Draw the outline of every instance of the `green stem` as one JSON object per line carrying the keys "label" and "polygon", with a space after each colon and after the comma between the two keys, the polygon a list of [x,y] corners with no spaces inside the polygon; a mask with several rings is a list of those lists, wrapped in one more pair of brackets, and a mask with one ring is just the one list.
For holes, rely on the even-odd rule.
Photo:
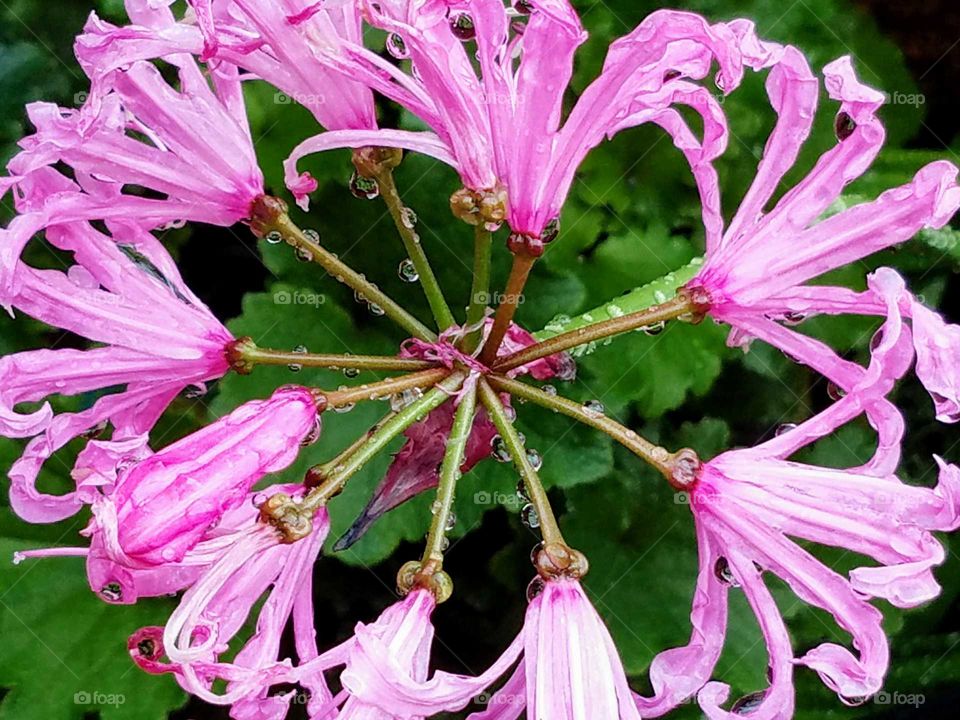
{"label": "green stem", "polygon": [[447,401],[462,383],[466,373],[454,373],[435,386],[422,397],[401,410],[384,422],[369,436],[364,444],[347,457],[315,488],[305,497],[301,507],[301,512],[307,514],[315,512],[341,491],[348,480],[361,469],[371,459],[382,451],[395,438],[413,424]]}
{"label": "green stem", "polygon": [[581,327],[540,342],[499,360],[493,367],[495,372],[502,374],[545,357],[631,331],[654,325],[683,316],[696,314],[697,309],[685,295],[676,295],[673,299],[637,312]]}
{"label": "green stem", "polygon": [[366,301],[380,307],[384,313],[414,337],[430,342],[436,341],[436,334],[359,273],[354,270],[306,234],[285,214],[281,214],[270,222],[263,224],[261,233],[264,237],[272,231],[278,232],[288,244],[308,254],[312,260],[320,265],[333,277],[364,297]]}
{"label": "green stem", "polygon": [[543,330],[533,334],[536,340],[541,341],[605,321],[644,310],[664,302],[675,296],[678,290],[697,275],[702,268],[703,258],[697,257],[682,267],[591,310],[573,318],[562,316],[555,317]]}
{"label": "green stem", "polygon": [[508,416],[500,399],[495,391],[486,380],[481,380],[479,384],[480,399],[497,429],[511,456],[516,470],[522,479],[528,496],[539,517],[541,535],[545,544],[559,543],[565,545],[561,532],[544,488],[535,469],[530,464],[523,442]]}
{"label": "green stem", "polygon": [[416,388],[432,387],[450,375],[450,371],[444,368],[434,368],[426,370],[355,387],[332,391],[319,391],[323,396],[327,408],[334,408],[351,406],[360,401],[373,400],[380,400],[404,391]]}
{"label": "green stem", "polygon": [[456,410],[439,475],[439,482],[436,501],[432,509],[434,513],[422,561],[424,567],[430,562],[435,569],[441,569],[443,560],[444,542],[453,506],[457,482],[460,477],[466,446],[472,430],[476,405],[476,390],[471,390],[463,395]]}
{"label": "green stem", "polygon": [[410,211],[404,204],[397,188],[391,167],[385,165],[376,176],[381,195],[397,228],[409,258],[413,264],[438,327],[443,330],[455,324],[455,320],[421,244],[421,240],[410,217]]}
{"label": "green stem", "polygon": [[648,463],[669,478],[673,470],[673,456],[665,449],[652,443],[626,427],[601,413],[590,412],[581,404],[563,397],[549,394],[525,383],[500,376],[491,376],[488,380],[495,389],[558,412],[605,433]]}
{"label": "green stem", "polygon": [[[485,314],[490,302],[490,288],[492,241],[492,233],[481,225],[475,227],[475,237],[473,275],[470,300],[467,310],[465,323],[467,327],[479,326],[484,319]],[[473,352],[478,346],[483,334],[483,327],[478,327],[464,339],[464,350],[469,353]]]}
{"label": "green stem", "polygon": [[436,366],[426,361],[388,356],[322,354],[299,353],[254,347],[243,349],[240,356],[242,361],[252,366],[259,365],[296,365],[317,368],[366,370],[390,372],[412,372],[429,369]]}

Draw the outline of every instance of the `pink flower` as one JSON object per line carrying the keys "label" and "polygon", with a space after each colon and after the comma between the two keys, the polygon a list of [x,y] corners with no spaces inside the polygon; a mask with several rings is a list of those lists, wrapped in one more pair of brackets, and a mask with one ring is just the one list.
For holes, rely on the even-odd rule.
{"label": "pink flower", "polygon": [[[637,699],[644,716],[659,716],[699,690],[699,702],[710,719],[732,717],[719,706],[727,699],[729,687],[709,680],[724,643],[729,588],[741,587],[766,637],[770,662],[770,688],[737,701],[732,712],[748,708],[756,718],[787,720],[793,713],[792,671],[797,663],[815,669],[827,685],[850,703],[879,691],[888,663],[888,648],[880,611],[867,601],[871,596],[901,607],[914,607],[937,596],[939,589],[931,570],[945,559],[943,547],[930,535],[933,530],[950,531],[960,526],[960,471],[940,460],[940,484],[934,489],[905,485],[895,475],[904,424],[898,412],[884,397],[894,380],[908,368],[911,353],[909,329],[900,321],[895,298],[872,357],[871,367],[861,372],[846,396],[822,413],[755,448],[727,452],[703,465],[680,485],[688,489],[700,546],[700,569],[691,617],[693,631],[689,645],[659,654],[650,668],[655,697]],[[852,638],[857,655],[834,643],[825,643],[795,659],[783,619],[761,576],[766,571],[781,577],[801,600],[829,612]],[[865,411],[879,433],[878,449],[870,462],[859,468],[835,469],[812,466],[787,460],[799,449],[831,433]],[[841,548],[872,558],[878,564],[854,569],[846,579],[788,538],[795,538]]]}
{"label": "pink flower", "polygon": [[481,677],[471,678],[439,671],[428,679],[430,655],[434,633],[431,618],[437,604],[432,592],[416,588],[406,598],[390,607],[371,625],[358,624],[353,637],[295,669],[296,679],[304,685],[321,680],[325,671],[343,665],[340,680],[344,690],[323,703],[310,703],[310,716],[319,720],[335,717],[339,720],[375,718],[382,720],[411,720],[465,707],[473,697],[506,671],[515,660],[520,649],[520,641],[515,641],[508,652]]}
{"label": "pink flower", "polygon": [[[847,56],[831,63],[823,69],[828,93],[841,104],[836,120],[838,144],[822,156],[812,171],[768,212],[764,210],[809,133],[817,103],[817,81],[796,49],[758,42],[748,34],[742,46],[745,62],[756,69],[772,66],[767,82],[768,94],[779,117],[751,187],[726,231],[708,236],[706,260],[701,271],[687,286],[689,294],[714,318],[732,325],[731,344],[757,337],[786,350],[782,339],[796,334],[783,331],[775,319],[793,324],[818,313],[884,314],[885,300],[873,290],[862,296],[843,288],[803,284],[826,272],[911,238],[921,229],[943,227],[960,206],[957,168],[948,162],[933,162],[918,172],[910,183],[887,191],[873,202],[861,204],[820,220],[846,186],[866,170],[882,146],[885,132],[875,113],[883,103],[882,94],[858,82]],[[919,377],[934,396],[940,420],[960,421],[960,329],[947,325],[935,314],[904,294],[903,313],[913,316]],[[815,366],[833,352],[823,345],[802,354],[801,342],[795,338],[789,351],[798,360]],[[701,177],[703,196],[719,196],[715,175]]]}
{"label": "pink flower", "polygon": [[92,537],[89,550],[73,549],[22,553],[20,557],[85,554],[91,588],[110,602],[132,603],[142,596],[178,590],[235,541],[237,532],[256,523],[256,509],[246,506],[251,488],[269,474],[285,469],[296,457],[303,444],[316,440],[321,426],[314,397],[307,389],[291,387],[278,389],[269,400],[247,402],[222,419],[135,463],[125,462],[113,470],[116,478],[112,485],[90,493],[94,517],[82,534]]}
{"label": "pink flower", "polygon": [[[263,178],[256,161],[236,69],[225,64],[218,69],[213,87],[190,56],[178,55],[167,58],[178,70],[179,88],[171,86],[154,65],[138,60],[120,68],[94,77],[90,95],[79,110],[39,102],[28,105],[27,112],[37,131],[19,142],[23,150],[8,163],[9,177],[0,188],[14,187],[20,215],[5,232],[0,281],[5,285],[19,252],[32,234],[49,225],[84,220],[136,219],[147,227],[190,220],[228,226],[249,217],[253,201],[264,193]],[[23,187],[35,174],[62,162],[71,168],[79,186],[37,193],[34,187]],[[138,186],[163,199],[125,192],[127,186]]]}
{"label": "pink flower", "polygon": [[[146,672],[173,674],[184,689],[209,703],[232,706],[231,716],[240,720],[280,720],[285,717],[293,693],[270,695],[271,686],[294,681],[293,665],[289,659],[279,659],[282,635],[287,624],[292,618],[297,658],[304,664],[317,656],[313,623],[312,588],[313,568],[329,529],[327,513],[323,509],[315,516],[311,535],[297,542],[283,545],[275,529],[261,523],[251,522],[236,532],[230,544],[189,588],[164,628],[144,628],[130,639],[131,656]],[[254,606],[265,594],[269,593],[259,613],[254,634],[230,661],[219,660],[246,622]],[[304,682],[313,692],[313,702],[324,703],[331,697],[321,675]],[[218,680],[226,684],[222,690],[215,686]],[[283,489],[295,492],[294,486]]]}
{"label": "pink flower", "polygon": [[[634,32],[612,44],[602,73],[587,90],[562,124],[562,102],[572,73],[575,50],[587,39],[576,13],[566,0],[531,0],[522,4],[529,15],[524,22],[500,0],[361,0],[369,22],[391,34],[386,45],[396,57],[410,57],[413,69],[409,75],[358,44],[344,42],[324,55],[326,62],[404,106],[432,128],[428,133],[397,130],[332,132],[309,139],[296,148],[286,163],[287,185],[297,191],[304,180],[295,167],[300,157],[331,148],[373,145],[406,148],[430,155],[454,167],[468,189],[481,193],[507,189],[510,227],[517,233],[548,240],[578,166],[590,149],[623,129],[647,122],[656,122],[668,132],[698,172],[711,172],[708,162],[722,152],[726,142],[726,124],[719,105],[706,88],[694,83],[708,75],[712,59],[718,59],[723,87],[733,90],[742,74],[733,34],[722,24],[711,26],[697,15],[663,10],[650,15]],[[688,106],[702,118],[705,128],[702,139],[696,137],[674,106]],[[473,52],[465,49],[462,40],[475,38],[480,74],[475,71]]]}
{"label": "pink flower", "polygon": [[[170,256],[151,234],[129,223],[112,225],[113,238],[84,223],[50,226],[45,237],[53,246],[72,255],[73,263],[66,271],[41,270],[19,263],[12,283],[0,287],[0,301],[54,327],[77,334],[98,345],[87,350],[65,349],[25,351],[0,358],[0,435],[32,439],[10,471],[12,507],[30,522],[52,522],[69,516],[99,495],[95,487],[114,483],[118,461],[139,459],[146,450],[146,435],[172,399],[189,386],[200,386],[223,375],[229,369],[224,349],[234,339],[183,282]],[[108,423],[114,427],[110,441],[90,442],[72,469],[78,490],[60,497],[37,492],[35,484],[40,467],[52,454],[83,433],[104,431]],[[34,412],[17,411],[17,405],[40,401],[52,395],[79,395],[92,392],[101,394],[91,406],[79,411],[56,414],[47,402]],[[125,390],[105,392],[121,385]]]}
{"label": "pink flower", "polygon": [[[336,551],[344,550],[356,542],[381,516],[420,493],[436,488],[439,481],[439,470],[453,422],[455,403],[446,403],[404,432],[407,441],[394,458],[388,471],[359,517],[334,546]],[[453,367],[454,361],[479,365],[473,358],[464,357],[453,342],[463,329],[452,328],[441,335],[437,343],[430,344],[419,341],[406,341],[400,356],[426,359]],[[498,432],[484,410],[480,409],[477,413],[467,445],[461,469],[464,474],[494,453],[493,442]],[[530,375],[541,382],[552,379],[571,380],[576,376],[576,363],[568,353],[560,353],[533,362],[511,371],[510,376]],[[512,323],[505,336],[497,356],[503,357],[535,344],[533,336],[518,325]],[[502,396],[503,402],[510,408],[510,396]],[[486,327],[488,332],[493,321],[487,320]]]}
{"label": "pink flower", "polygon": [[571,579],[557,579],[545,582],[541,593],[530,602],[521,636],[523,643],[523,656],[512,676],[489,700],[487,710],[470,715],[471,720],[516,720],[526,707],[527,717],[555,720],[578,720],[582,718],[603,718],[611,720],[640,720],[618,653],[602,620],[586,596],[579,582]]}
{"label": "pink flower", "polygon": [[195,22],[176,21],[168,8],[151,9],[146,1],[127,2],[133,25],[116,27],[91,14],[84,33],[77,38],[77,53],[91,77],[111,71],[135,61],[175,56],[181,53],[199,55],[217,75],[225,68],[238,67],[246,71],[244,78],[261,78],[280,90],[288,102],[292,100],[305,106],[323,127],[329,129],[371,129],[376,127],[373,97],[369,89],[331,70],[317,59],[318,48],[333,45],[327,37],[343,38],[352,43],[362,43],[362,23],[355,0],[320,3],[303,0],[232,0],[226,3],[197,0],[192,1]]}
{"label": "pink flower", "polygon": [[119,476],[112,492],[94,503],[96,526],[119,561],[134,567],[179,562],[223,515],[243,502],[251,488],[265,476],[288,467],[296,458],[303,444],[317,440],[321,431],[315,396],[304,387],[279,388],[268,400],[254,400],[242,405],[226,416],[124,470]]}

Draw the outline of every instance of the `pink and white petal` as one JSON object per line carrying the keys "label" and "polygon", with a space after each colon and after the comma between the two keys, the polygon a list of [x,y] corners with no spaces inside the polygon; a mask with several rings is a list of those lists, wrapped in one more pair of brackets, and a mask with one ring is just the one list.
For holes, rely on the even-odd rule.
{"label": "pink and white petal", "polygon": [[284,162],[285,180],[288,187],[296,196],[298,204],[304,209],[308,209],[309,201],[306,195],[317,186],[307,173],[298,173],[297,164],[300,159],[308,155],[334,149],[373,146],[401,148],[425,154],[458,169],[458,164],[450,149],[435,133],[394,130],[345,130],[326,132],[303,141],[295,148]]}
{"label": "pink and white petal", "polygon": [[649,674],[654,693],[651,698],[635,695],[636,704],[643,717],[658,717],[672,710],[696,694],[709,681],[723,648],[727,625],[728,601],[728,586],[719,580],[716,573],[717,564],[721,559],[722,553],[716,539],[695,513],[699,560],[699,569],[691,612],[691,638],[686,646],[669,649],[658,654],[651,663]]}
{"label": "pink and white petal", "polygon": [[720,704],[726,701],[729,695],[729,686],[716,682],[709,683],[698,694],[699,703],[709,720],[729,720],[747,715],[759,720],[790,720],[793,716],[795,696],[792,678],[794,658],[790,637],[781,614],[775,602],[753,562],[739,552],[731,551],[727,557],[731,573],[739,582],[746,598],[757,619],[766,643],[769,660],[768,673],[770,688],[740,700],[741,707],[732,711],[721,710]]}
{"label": "pink and white petal", "polygon": [[[741,235],[758,222],[767,203],[777,190],[780,182],[796,160],[800,149],[809,135],[817,105],[819,84],[804,56],[793,47],[787,46],[778,51],[779,56],[769,73],[766,82],[767,95],[777,116],[777,122],[769,137],[755,177],[726,233],[724,244],[734,244]],[[754,64],[770,62],[771,58],[753,56]],[[750,43],[741,42],[741,47],[749,50]],[[767,55],[771,49],[768,45],[765,49]]]}
{"label": "pink and white petal", "polygon": [[933,399],[938,420],[947,423],[960,422],[960,326],[946,323],[941,316],[915,300],[912,305],[914,339],[917,353],[916,374]]}
{"label": "pink and white petal", "polygon": [[513,673],[502,687],[492,694],[485,693],[481,696],[486,700],[486,709],[473,713],[466,720],[517,720],[526,708],[526,679],[525,660],[521,659]]}

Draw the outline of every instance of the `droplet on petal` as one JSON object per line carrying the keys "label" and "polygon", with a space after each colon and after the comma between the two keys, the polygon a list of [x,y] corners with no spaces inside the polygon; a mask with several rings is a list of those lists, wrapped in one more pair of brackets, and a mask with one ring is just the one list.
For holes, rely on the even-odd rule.
{"label": "droplet on petal", "polygon": [[474,39],[476,35],[476,31],[473,19],[468,13],[458,13],[450,17],[450,27],[455,37],[462,41],[469,41]]}
{"label": "droplet on petal", "polygon": [[526,592],[526,597],[528,602],[531,602],[542,593],[545,587],[545,583],[543,579],[538,576],[533,579],[528,585]]}
{"label": "droplet on petal", "polygon": [[784,423],[777,427],[775,431],[775,436],[780,436],[797,428],[797,424],[793,423]]}
{"label": "droplet on petal", "polygon": [[748,715],[754,712],[762,703],[766,695],[766,691],[758,691],[742,697],[734,703],[731,709],[731,714],[740,715]]}
{"label": "droplet on petal", "polygon": [[841,143],[853,134],[857,127],[856,123],[848,113],[844,112],[840,112],[836,117],[835,122],[835,130],[836,136]]}
{"label": "droplet on petal", "polygon": [[122,600],[123,596],[122,586],[116,582],[112,582],[103,586],[99,593],[101,597],[109,602],[119,602]]}
{"label": "droplet on petal", "polygon": [[835,383],[833,382],[829,382],[827,388],[827,395],[831,400],[838,401],[845,397],[846,392]]}
{"label": "droplet on petal", "polygon": [[391,33],[386,40],[386,48],[390,55],[396,59],[405,59],[410,56],[405,41],[399,34]]}
{"label": "droplet on petal", "polygon": [[714,566],[714,573],[717,579],[722,583],[734,587],[740,587],[730,568],[729,563],[725,557],[721,556],[717,560]]}

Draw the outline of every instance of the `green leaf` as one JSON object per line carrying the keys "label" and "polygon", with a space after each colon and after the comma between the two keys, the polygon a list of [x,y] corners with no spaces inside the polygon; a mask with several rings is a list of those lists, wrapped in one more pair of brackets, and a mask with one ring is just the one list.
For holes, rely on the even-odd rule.
{"label": "green leaf", "polygon": [[[164,624],[174,605],[167,599],[142,601],[134,606],[113,606],[100,601],[88,587],[82,558],[56,558],[26,561],[17,566],[8,562],[15,552],[80,540],[75,533],[83,526],[79,519],[63,523],[54,528],[29,527],[4,510],[0,516],[0,588],[0,631],[5,649],[0,656],[0,687],[7,689],[0,703],[0,720],[79,720],[96,711],[103,720],[161,720],[185,701],[185,696],[170,676],[154,676],[143,673],[132,662],[126,648],[127,637],[140,627]],[[50,538],[46,542],[35,539],[42,534]]]}

